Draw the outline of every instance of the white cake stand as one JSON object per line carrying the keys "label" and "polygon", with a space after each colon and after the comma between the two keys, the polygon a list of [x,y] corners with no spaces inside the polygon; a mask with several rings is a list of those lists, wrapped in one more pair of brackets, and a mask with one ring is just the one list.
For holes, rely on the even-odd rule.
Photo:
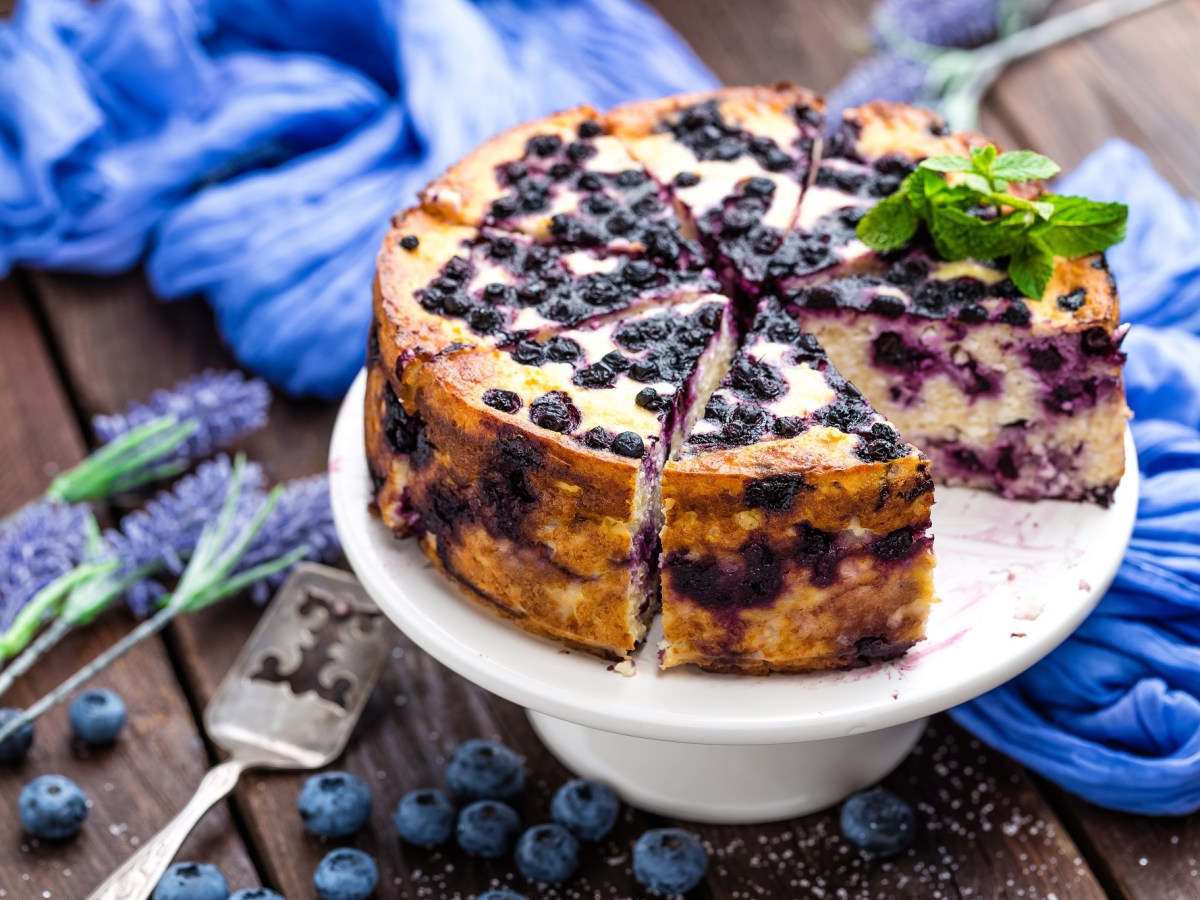
{"label": "white cake stand", "polygon": [[1024,671],[1065,639],[1094,607],[1113,578],[1130,538],[1137,507],[1137,472],[1132,439],[1126,434],[1127,472],[1109,509],[1076,503],[1007,501],[978,491],[939,487],[933,517],[938,557],[936,588],[941,601],[930,615],[926,640],[899,660],[849,672],[744,677],[707,674],[688,667],[661,672],[656,661],[657,630],[635,657],[635,674],[624,677],[602,661],[530,635],[465,598],[433,568],[412,541],[398,541],[367,511],[370,491],[361,429],[365,378],[360,376],[346,397],[334,431],[330,455],[331,492],[336,525],[350,563],[383,612],[418,645],[459,674],[526,709],[537,734],[570,770],[611,784],[629,803],[651,812],[702,822],[739,823],[773,821],[824,808],[879,780],[899,764],[918,740],[929,716],[980,695]]}

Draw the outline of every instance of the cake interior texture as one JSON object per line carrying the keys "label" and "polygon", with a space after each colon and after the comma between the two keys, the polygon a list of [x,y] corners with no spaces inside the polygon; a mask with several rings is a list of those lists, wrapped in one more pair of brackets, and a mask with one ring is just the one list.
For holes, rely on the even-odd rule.
{"label": "cake interior texture", "polygon": [[415,536],[433,563],[471,597],[532,632],[616,661],[629,657],[661,607],[660,664],[743,674],[849,667],[896,657],[921,640],[932,601],[934,483],[966,485],[1024,499],[1054,498],[1107,504],[1123,472],[1124,400],[1116,290],[1102,256],[1059,260],[1044,298],[1023,298],[995,261],[941,261],[925,234],[894,253],[878,254],[856,240],[856,222],[928,155],[967,154],[986,137],[949,131],[934,114],[909,105],[873,103],[850,111],[824,146],[822,102],[805,89],[779,84],[630,103],[604,115],[585,107],[517,127],[485,143],[429,185],[417,206],[398,215],[380,253],[367,369],[366,442],[377,513],[398,536]]}

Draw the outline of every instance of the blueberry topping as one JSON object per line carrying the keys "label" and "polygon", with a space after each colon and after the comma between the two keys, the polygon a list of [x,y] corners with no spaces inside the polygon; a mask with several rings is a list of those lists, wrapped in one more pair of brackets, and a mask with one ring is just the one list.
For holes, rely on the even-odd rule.
{"label": "blueberry topping", "polygon": [[685,171],[677,174],[674,179],[674,184],[679,187],[684,188],[692,187],[700,183],[700,176],[693,172]]}
{"label": "blueberry topping", "polygon": [[877,422],[872,425],[868,434],[861,436],[859,444],[855,452],[860,459],[867,462],[886,462],[906,456],[908,452],[907,447],[901,442],[898,432],[887,423]]}
{"label": "blueberry topping", "polygon": [[491,206],[491,215],[498,220],[504,220],[512,218],[518,213],[519,209],[517,201],[510,197],[507,196],[496,199]]}
{"label": "blueberry topping", "polygon": [[776,189],[775,182],[771,179],[759,176],[749,179],[742,188],[745,195],[758,197],[767,198],[773,195]]}
{"label": "blueberry topping", "polygon": [[892,319],[898,318],[906,311],[907,306],[902,298],[888,294],[879,294],[871,298],[867,311]]}
{"label": "blueberry topping", "polygon": [[596,782],[580,779],[566,782],[555,794],[551,804],[552,818],[579,839],[592,842],[602,841],[611,832],[616,822],[620,806],[617,796],[610,788]]}
{"label": "blueberry topping", "polygon": [[1064,358],[1057,348],[1051,345],[1043,347],[1031,347],[1028,354],[1030,366],[1037,371],[1048,372],[1057,371],[1064,363]]}
{"label": "blueberry topping", "polygon": [[598,121],[591,119],[582,121],[577,128],[577,133],[580,138],[587,139],[596,137],[601,135],[603,130],[601,125]]}
{"label": "blueberry topping", "polygon": [[77,696],[69,707],[69,721],[75,736],[87,744],[102,745],[114,742],[125,723],[127,715],[125,705],[119,695],[108,689],[89,689]]}
{"label": "blueberry topping", "polygon": [[609,449],[613,439],[613,435],[601,426],[595,426],[587,431],[582,438],[583,443],[587,446],[594,449]]}
{"label": "blueberry topping", "polygon": [[365,900],[374,892],[378,882],[378,868],[373,858],[363,851],[351,848],[339,848],[328,853],[320,862],[314,874],[314,883],[319,900]]}
{"label": "blueberry topping", "polygon": [[43,775],[26,784],[20,793],[18,803],[18,815],[22,826],[31,836],[48,840],[61,840],[74,836],[80,829],[87,815],[89,802],[83,791],[72,780],[60,775]]}
{"label": "blueberry topping", "polygon": [[870,416],[862,400],[854,400],[842,399],[828,405],[817,411],[815,417],[820,424],[849,433],[859,432],[870,422]]}
{"label": "blueberry topping", "polygon": [[635,188],[644,184],[648,179],[647,174],[640,170],[632,169],[622,171],[615,176],[616,183],[621,187],[627,189]]}
{"label": "blueberry topping", "polygon": [[574,341],[566,337],[556,336],[548,341],[544,346],[546,355],[551,361],[562,363],[573,363],[582,357],[582,348]]}
{"label": "blueberry topping", "polygon": [[1056,301],[1057,306],[1062,310],[1068,312],[1076,312],[1085,305],[1087,298],[1087,293],[1085,288],[1077,288],[1069,293],[1059,296]]}
{"label": "blueberry topping", "polygon": [[916,823],[912,808],[901,798],[881,787],[876,788],[853,795],[844,802],[840,817],[841,830],[848,841],[862,849],[884,858],[896,856],[911,846],[915,835]]}
{"label": "blueberry topping", "polygon": [[772,511],[785,511],[791,509],[798,492],[807,487],[802,476],[795,474],[782,474],[749,481],[745,487],[744,500],[746,507],[754,509],[764,509]]}
{"label": "blueberry topping", "polygon": [[431,789],[411,791],[402,798],[395,815],[395,826],[401,838],[411,844],[428,848],[443,845],[453,835],[456,813],[454,806],[442,791]]}
{"label": "blueberry topping", "polygon": [[528,141],[525,154],[545,158],[554,155],[562,145],[562,140],[558,135],[549,134],[534,136]]}
{"label": "blueberry topping", "polygon": [[956,313],[955,317],[957,320],[967,324],[979,324],[987,321],[988,315],[986,308],[979,304],[972,302],[961,307]]}
{"label": "blueberry topping", "polygon": [[787,390],[787,384],[780,373],[771,366],[748,355],[741,354],[735,362],[728,376],[730,387],[748,399],[768,401],[783,396]]}
{"label": "blueberry topping", "polygon": [[319,837],[330,838],[341,838],[357,832],[368,820],[372,805],[370,790],[362,780],[352,774],[344,772],[326,772],[307,778],[301,790],[298,801],[299,815],[307,830]]}
{"label": "blueberry topping", "polygon": [[575,836],[560,824],[550,823],[535,826],[527,830],[521,837],[516,846],[514,859],[518,870],[524,876],[535,882],[552,884],[564,881],[574,874],[579,864],[579,843]]}
{"label": "blueberry topping", "polygon": [[489,389],[484,392],[482,400],[485,405],[506,413],[514,413],[520,410],[522,406],[522,401],[519,395],[511,391],[500,389]]}
{"label": "blueberry topping", "polygon": [[1110,334],[1102,327],[1097,326],[1087,329],[1082,333],[1080,346],[1084,355],[1101,356],[1109,354],[1113,350]]}
{"label": "blueberry topping", "polygon": [[399,243],[402,248],[410,252],[415,251],[419,246],[419,240],[417,236],[413,235],[406,235],[400,239]]}
{"label": "blueberry topping", "polygon": [[568,158],[574,162],[579,163],[596,154],[596,148],[592,145],[577,141],[567,144],[566,153]]}
{"label": "blueberry topping", "polygon": [[466,806],[459,815],[456,830],[456,838],[460,847],[470,855],[485,858],[499,858],[508,853],[512,848],[520,828],[520,821],[516,812],[507,804],[491,800],[482,800]]}
{"label": "blueberry topping", "polygon": [[801,417],[791,416],[781,416],[776,419],[772,429],[773,433],[778,437],[783,438],[789,438],[794,437],[806,430],[806,425],[804,421]]}
{"label": "blueberry topping", "polygon": [[704,414],[704,418],[721,422],[725,422],[729,421],[735,405],[727,398],[719,394],[715,394],[710,397],[705,408]]}
{"label": "blueberry topping", "polygon": [[605,227],[609,233],[618,236],[622,236],[627,234],[633,230],[638,221],[629,213],[624,211],[618,211],[606,220]]}
{"label": "blueberry topping", "polygon": [[701,882],[707,870],[708,858],[696,835],[680,829],[666,828],[647,831],[638,839],[633,852],[633,868],[636,879],[652,893],[667,895],[684,894],[693,889]]}
{"label": "blueberry topping", "polygon": [[[33,742],[34,734],[34,722],[27,722],[0,743],[0,764],[9,764],[21,762],[26,757]],[[4,727],[21,713],[17,709],[3,708],[0,712],[0,727]]]}
{"label": "blueberry topping", "polygon": [[1009,305],[1000,316],[999,319],[1002,323],[1014,326],[1025,326],[1029,324],[1031,320],[1031,314],[1028,306],[1022,300],[1012,300]]}
{"label": "blueberry topping", "polygon": [[489,249],[490,255],[496,259],[509,259],[517,252],[517,245],[511,238],[501,237],[491,242]]}
{"label": "blueberry topping", "polygon": [[917,371],[927,356],[922,352],[908,346],[901,335],[895,332],[887,331],[878,335],[872,344],[874,362],[881,367],[886,367],[909,373]]}
{"label": "blueberry topping", "polygon": [[546,347],[534,340],[522,340],[510,351],[513,358],[518,362],[524,365],[537,366],[544,364],[546,355]]}
{"label": "blueberry topping", "polygon": [[642,438],[634,432],[630,431],[618,433],[610,448],[615,453],[624,457],[639,459],[644,456],[645,450]]}
{"label": "blueberry topping", "polygon": [[491,741],[475,739],[464,743],[456,750],[447,766],[446,773],[447,784],[454,795],[465,800],[506,799],[516,796],[524,787],[525,775],[523,762],[517,754],[504,745]]}
{"label": "blueberry topping", "polygon": [[213,865],[204,863],[180,862],[169,867],[153,891],[152,900],[226,900],[229,896],[229,886],[223,874]]}
{"label": "blueberry topping", "polygon": [[613,387],[618,373],[611,367],[602,362],[598,362],[573,373],[572,382],[576,385],[584,388],[595,389],[603,389]]}
{"label": "blueberry topping", "polygon": [[906,558],[911,555],[916,546],[913,533],[910,528],[902,528],[893,531],[871,543],[869,549],[873,556],[884,562],[894,562]]}
{"label": "blueberry topping", "polygon": [[635,398],[635,402],[639,407],[647,409],[653,412],[662,412],[671,408],[674,402],[674,397],[661,395],[658,391],[650,387],[646,387],[639,391]]}

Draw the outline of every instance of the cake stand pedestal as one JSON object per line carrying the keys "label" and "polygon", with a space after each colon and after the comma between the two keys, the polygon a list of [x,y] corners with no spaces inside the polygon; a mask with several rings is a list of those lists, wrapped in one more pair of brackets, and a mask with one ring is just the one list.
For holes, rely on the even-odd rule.
{"label": "cake stand pedestal", "polygon": [[466,598],[431,566],[413,541],[398,541],[368,511],[370,484],[364,454],[362,419],[365,379],[361,374],[346,397],[336,425],[330,452],[330,483],[335,522],[346,554],[358,577],[382,610],[416,644],[462,676],[525,708],[538,735],[570,770],[611,784],[627,802],[650,812],[697,821],[724,823],[766,822],[822,809],[883,777],[901,762],[917,741],[929,716],[978,696],[1026,670],[1064,640],[1094,608],[1113,578],[1131,536],[1137,506],[1137,473],[1132,439],[1126,433],[1127,473],[1110,508],[1051,501],[1025,503],[965,489],[939,488],[932,518],[939,562],[934,581],[940,601],[931,611],[926,639],[902,658],[855,671],[754,677],[707,674],[688,666],[661,672],[656,659],[657,624],[634,658],[634,673],[624,677],[600,660],[528,634]]}

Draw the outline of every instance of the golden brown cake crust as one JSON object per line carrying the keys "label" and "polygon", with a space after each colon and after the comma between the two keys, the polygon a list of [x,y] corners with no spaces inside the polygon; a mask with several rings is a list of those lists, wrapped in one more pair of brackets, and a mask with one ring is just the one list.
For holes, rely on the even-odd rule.
{"label": "golden brown cake crust", "polygon": [[722,113],[733,121],[747,126],[750,131],[763,115],[773,116],[796,107],[807,107],[819,112],[824,112],[824,101],[812,91],[789,82],[782,81],[771,85],[726,87],[706,92],[696,92],[634,102],[616,107],[605,116],[605,122],[617,136],[625,138],[645,137],[662,129],[664,121],[680,111],[714,99]]}
{"label": "golden brown cake crust", "polygon": [[930,110],[906,104],[882,101],[874,101],[843,112],[843,124],[851,129],[856,154],[868,161],[887,155],[901,155],[915,160],[941,155],[969,156],[971,148],[994,143],[983,135],[972,131],[949,132],[942,117]]}

